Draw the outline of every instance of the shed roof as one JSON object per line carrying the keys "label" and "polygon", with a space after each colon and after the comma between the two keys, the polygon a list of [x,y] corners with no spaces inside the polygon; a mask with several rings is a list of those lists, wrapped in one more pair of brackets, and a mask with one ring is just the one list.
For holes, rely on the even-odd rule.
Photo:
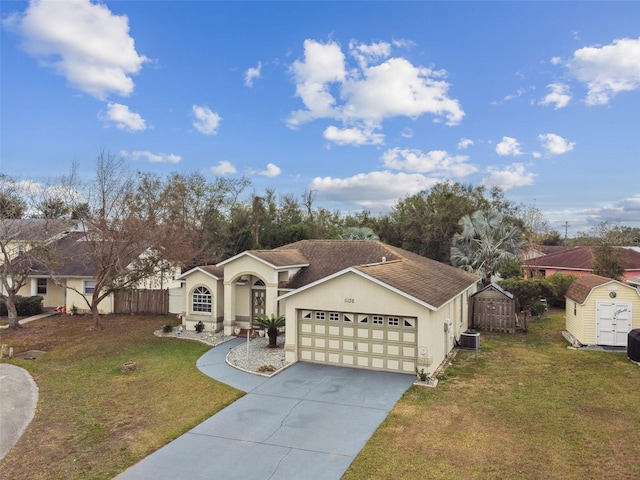
{"label": "shed roof", "polygon": [[572,282],[565,295],[569,299],[581,304],[585,302],[588,296],[594,288],[613,282],[621,283],[613,279],[592,274],[591,274],[580,277]]}

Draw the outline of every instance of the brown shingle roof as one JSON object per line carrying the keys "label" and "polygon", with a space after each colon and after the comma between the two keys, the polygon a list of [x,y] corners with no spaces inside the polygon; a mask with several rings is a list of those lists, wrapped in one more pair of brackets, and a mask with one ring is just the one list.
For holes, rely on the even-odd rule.
{"label": "brown shingle roof", "polygon": [[[594,247],[576,247],[571,249],[534,258],[527,260],[523,265],[527,267],[565,269],[570,269],[587,271],[591,271],[595,253]],[[623,248],[619,248],[619,252],[622,259],[625,264],[625,270],[640,270],[640,253],[630,249]]]}
{"label": "brown shingle roof", "polygon": [[353,267],[360,272],[437,308],[463,290],[478,281],[478,276],[396,247],[392,247],[377,241],[309,240],[304,240],[275,249],[279,251],[296,250],[308,260],[309,266],[302,269],[290,281],[286,288],[296,289],[307,285],[348,268]]}
{"label": "brown shingle roof", "polygon": [[573,282],[572,282],[565,295],[569,299],[581,304],[586,300],[593,288],[600,286],[613,281],[613,279],[591,274],[580,277]]}

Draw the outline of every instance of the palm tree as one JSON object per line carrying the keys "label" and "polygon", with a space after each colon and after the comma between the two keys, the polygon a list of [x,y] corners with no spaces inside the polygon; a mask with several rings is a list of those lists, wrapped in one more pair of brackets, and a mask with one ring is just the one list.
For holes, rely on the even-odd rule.
{"label": "palm tree", "polygon": [[480,210],[460,218],[459,224],[462,228],[462,232],[454,234],[451,251],[451,264],[482,276],[486,283],[490,283],[493,275],[506,263],[511,260],[517,260],[517,254],[519,250],[521,234],[520,228],[511,224],[502,213],[494,210]]}
{"label": "palm tree", "polygon": [[259,326],[267,329],[267,333],[269,340],[268,348],[277,348],[277,343],[276,341],[278,333],[278,329],[285,326],[285,315],[279,315],[271,314],[270,316],[266,315],[261,315],[255,319],[255,323]]}

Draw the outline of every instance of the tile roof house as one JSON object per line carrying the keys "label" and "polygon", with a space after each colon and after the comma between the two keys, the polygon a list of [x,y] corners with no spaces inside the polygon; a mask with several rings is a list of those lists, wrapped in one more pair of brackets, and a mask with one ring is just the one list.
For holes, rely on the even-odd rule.
{"label": "tile roof house", "polygon": [[627,345],[627,337],[630,330],[636,328],[640,328],[640,291],[631,285],[597,275],[590,274],[581,277],[574,281],[566,292],[566,329],[565,336],[574,346],[591,345],[598,345],[622,347]]}
{"label": "tile roof house", "polygon": [[197,267],[178,277],[185,282],[184,325],[191,330],[198,321],[205,323],[207,330],[224,330],[224,334],[231,334],[236,323],[247,329],[258,315],[283,314],[286,318],[285,350],[287,359],[414,374],[418,367],[433,373],[468,327],[468,299],[476,291],[479,278],[467,272],[377,241],[305,240],[270,250],[249,250],[212,266]]}
{"label": "tile roof house", "polygon": [[[526,260],[522,264],[525,275],[530,277],[543,276],[549,276],[555,273],[571,274],[578,276],[588,275],[592,273],[592,267],[595,256],[595,247],[576,247],[570,249]],[[625,270],[624,277],[627,278],[637,277],[640,273],[640,252],[630,249],[620,247],[619,251],[622,259],[625,264]]]}

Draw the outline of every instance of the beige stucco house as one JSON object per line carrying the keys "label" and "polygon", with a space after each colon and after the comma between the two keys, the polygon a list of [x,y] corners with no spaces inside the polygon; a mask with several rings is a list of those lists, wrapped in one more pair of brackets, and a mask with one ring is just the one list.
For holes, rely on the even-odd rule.
{"label": "beige stucco house", "polygon": [[419,367],[432,374],[468,327],[469,297],[476,291],[479,278],[469,273],[398,248],[375,241],[305,240],[271,250],[253,250],[244,252],[214,266],[196,267],[178,278],[184,282],[185,302],[183,326],[191,330],[197,321],[203,321],[207,330],[223,330],[225,335],[231,335],[236,324],[248,329],[258,315],[282,314],[286,316],[285,347],[287,360],[311,362],[414,374]]}
{"label": "beige stucco house", "polygon": [[575,346],[588,345],[617,346],[622,347],[627,345],[629,331],[636,328],[640,328],[640,293],[637,287],[608,278],[595,275],[587,275],[579,278],[572,283],[566,294],[566,330],[565,335]]}

